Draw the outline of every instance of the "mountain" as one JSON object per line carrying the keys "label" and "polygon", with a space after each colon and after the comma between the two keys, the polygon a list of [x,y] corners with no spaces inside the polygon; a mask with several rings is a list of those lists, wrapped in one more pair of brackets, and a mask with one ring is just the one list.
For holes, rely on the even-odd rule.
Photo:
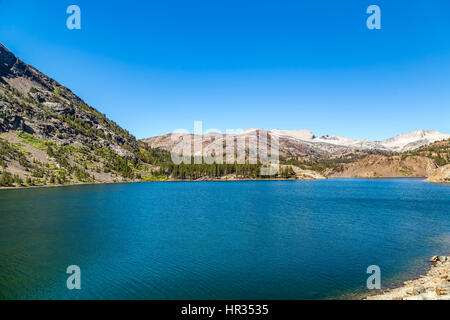
{"label": "mountain", "polygon": [[[153,148],[159,148],[170,152],[177,144],[188,136],[191,140],[193,142],[196,137],[203,140],[202,143],[203,150],[208,150],[215,147],[218,142],[222,143],[222,141],[216,141],[216,135],[207,134],[202,137],[198,135],[188,134],[177,135],[171,134],[164,135],[140,140]],[[297,156],[307,158],[318,158],[327,156],[327,152],[314,147],[307,143],[296,139],[286,138],[279,138],[280,156],[285,157]],[[271,139],[272,133],[269,131],[261,129],[247,129],[238,134],[221,135],[225,142],[227,138],[233,140],[235,145],[235,152],[237,152],[239,138],[245,138],[246,140],[245,152],[248,154],[251,147],[257,150],[258,146],[256,139],[250,139],[251,136],[260,139],[266,134],[268,145],[267,147],[270,152],[271,144]],[[223,145],[223,151],[226,155],[226,149]]]}
{"label": "mountain", "polygon": [[[295,171],[302,170],[312,170],[326,177],[361,177],[370,178],[393,177],[428,177],[437,167],[450,163],[450,135],[440,133],[436,131],[427,131],[421,130],[396,136],[382,141],[354,140],[340,136],[317,136],[308,130],[284,130],[278,129],[269,131],[261,129],[251,128],[234,135],[222,135],[223,141],[217,140],[215,136],[205,135],[203,141],[203,149],[217,148],[219,144],[231,138],[236,143],[240,137],[248,140],[244,151],[248,154],[250,146],[256,149],[258,145],[250,136],[255,136],[259,137],[263,134],[268,136],[268,151],[273,136],[278,136],[280,160],[283,165],[290,165]],[[141,140],[153,148],[160,148],[170,152],[183,136],[175,137],[171,134]],[[226,143],[223,147],[224,154],[226,154]],[[194,139],[194,134],[189,136]]]}
{"label": "mountain", "polygon": [[0,43],[0,168],[1,175],[0,184],[10,186],[123,181],[130,181],[152,174],[153,163],[168,159],[168,153],[150,149],[146,144],[136,140],[132,135],[97,110],[87,104],[67,88],[22,61]]}
{"label": "mountain", "polygon": [[[245,130],[238,134],[231,135],[236,139],[241,136],[247,137],[253,134],[259,135],[264,132],[269,138],[269,142],[271,136],[278,136],[280,147],[280,155],[284,157],[329,157],[354,152],[400,152],[411,151],[438,141],[450,139],[450,134],[442,134],[433,130],[430,131],[420,130],[395,136],[395,137],[380,141],[360,140],[354,140],[341,136],[333,136],[329,135],[317,136],[308,130],[285,130],[277,129],[269,131],[262,129],[253,128]],[[171,133],[163,136],[154,137],[141,140],[153,147],[161,148],[170,151],[178,143],[172,139]],[[206,139],[203,143],[204,149],[214,143],[214,139]],[[223,135],[224,141],[227,135]]]}
{"label": "mountain", "polygon": [[450,139],[450,134],[442,134],[433,130],[428,131],[420,130],[395,136],[395,137],[380,141],[360,140],[353,140],[346,137],[325,135],[323,136],[317,137],[309,131],[305,130],[272,130],[271,133],[282,137],[286,137],[315,144],[320,148],[328,151],[328,144],[344,147],[355,150],[377,150],[395,152],[401,152],[413,150],[423,146],[428,145],[434,142],[443,140]]}
{"label": "mountain", "polygon": [[398,135],[392,138],[381,141],[380,143],[385,147],[392,151],[404,152],[405,151],[411,151],[438,141],[450,139],[450,134],[443,134],[438,132],[434,130],[424,131],[426,130],[420,130],[412,132]]}

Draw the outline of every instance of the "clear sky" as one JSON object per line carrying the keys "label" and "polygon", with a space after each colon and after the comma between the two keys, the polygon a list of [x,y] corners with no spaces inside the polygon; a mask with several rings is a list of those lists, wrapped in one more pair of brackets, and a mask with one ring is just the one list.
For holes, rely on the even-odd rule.
{"label": "clear sky", "polygon": [[[193,129],[193,120],[202,120],[204,128],[233,129],[256,127],[270,129],[308,129],[319,135],[324,134],[343,135],[357,139],[384,139],[400,133],[421,129],[433,129],[450,134],[450,0],[405,1],[399,0],[310,1],[256,0],[153,1],[53,0],[0,0],[0,42],[22,59],[71,89],[88,103],[140,138],[168,133],[179,128]],[[381,9],[381,30],[369,30],[366,26],[366,7],[376,3]],[[66,26],[66,8],[74,3],[81,8],[81,30],[68,30]]]}

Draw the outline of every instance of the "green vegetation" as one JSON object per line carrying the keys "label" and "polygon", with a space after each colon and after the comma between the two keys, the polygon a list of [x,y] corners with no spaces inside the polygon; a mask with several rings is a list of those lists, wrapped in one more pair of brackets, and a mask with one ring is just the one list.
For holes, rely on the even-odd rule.
{"label": "green vegetation", "polygon": [[168,180],[168,179],[167,175],[161,174],[157,172],[150,172],[150,173],[144,176],[137,175],[139,176],[136,177],[140,180],[148,182],[155,181],[164,181]]}
{"label": "green vegetation", "polygon": [[14,176],[9,173],[5,171],[2,171],[0,175],[0,186],[5,187],[21,186],[23,185],[23,181],[22,180],[18,175],[14,175]]}
{"label": "green vegetation", "polygon": [[287,166],[285,167],[280,169],[279,176],[286,179],[293,178],[296,176],[296,175],[292,167],[291,166]]}
{"label": "green vegetation", "polygon": [[2,161],[1,163],[4,168],[8,167],[5,161],[8,158],[13,159],[17,159],[23,154],[19,150],[10,144],[6,141],[2,139],[0,139],[0,158]]}
{"label": "green vegetation", "polygon": [[46,150],[49,145],[51,145],[51,143],[39,139],[30,134],[22,132],[17,132],[17,134],[21,139],[23,142],[31,145],[39,149]]}
{"label": "green vegetation", "polygon": [[[135,148],[139,150],[133,154],[137,157],[129,157],[119,156],[109,147],[87,144],[82,146],[60,145],[50,141],[40,139],[30,134],[23,132],[15,132],[20,139],[20,143],[10,143],[0,138],[0,168],[3,168],[4,175],[2,179],[2,186],[32,186],[74,183],[74,182],[89,183],[96,183],[95,174],[105,173],[117,178],[113,180],[125,180],[160,181],[167,180],[168,176],[162,173],[156,165],[164,163],[170,163],[170,154],[162,150],[151,149],[147,145],[136,142]],[[14,161],[25,170],[25,182],[16,181],[6,171],[10,161]],[[34,158],[31,152],[27,150],[26,145],[45,151],[50,161],[40,161]]]}
{"label": "green vegetation", "polygon": [[299,157],[293,157],[286,159],[281,159],[281,163],[288,165],[293,165],[298,167],[304,170],[312,170],[317,172],[322,173],[327,169],[332,169],[344,164],[350,163],[358,160],[363,158],[367,156],[367,154],[358,154],[350,153],[334,158],[329,158],[307,159],[303,159]]}
{"label": "green vegetation", "polygon": [[31,87],[29,91],[29,93],[36,93],[40,91],[36,88],[34,87]]}
{"label": "green vegetation", "polygon": [[203,177],[212,178],[219,178],[228,175],[235,175],[239,178],[249,179],[266,178],[260,175],[261,168],[261,164],[182,164],[178,165],[170,164],[166,164],[161,167],[159,174],[169,176],[175,179],[198,179]]}
{"label": "green vegetation", "polygon": [[402,158],[410,156],[422,156],[427,157],[433,160],[438,166],[442,166],[450,163],[450,138],[449,140],[437,142],[433,144],[419,148],[415,150],[404,153],[401,154]]}
{"label": "green vegetation", "polygon": [[[21,142],[25,143],[42,150],[46,150],[49,157],[55,159],[52,163],[47,162],[43,163],[35,159],[30,159],[31,153],[24,150],[20,144],[12,144],[0,138],[0,165],[3,169],[1,181],[1,186],[37,186],[49,184],[64,184],[76,181],[83,182],[95,182],[95,179],[75,160],[75,164],[71,164],[69,159],[73,156],[82,152],[88,152],[83,147],[63,146],[58,146],[52,142],[41,140],[29,134],[18,132],[17,135],[21,138]],[[26,176],[25,183],[17,176],[11,176],[6,170],[10,161],[16,161],[20,166],[24,168]]]}

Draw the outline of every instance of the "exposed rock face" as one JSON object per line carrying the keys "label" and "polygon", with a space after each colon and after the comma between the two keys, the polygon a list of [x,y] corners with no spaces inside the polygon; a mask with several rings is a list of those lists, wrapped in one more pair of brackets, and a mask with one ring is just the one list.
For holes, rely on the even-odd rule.
{"label": "exposed rock face", "polygon": [[129,150],[137,149],[137,142],[130,134],[96,110],[85,103],[68,89],[22,61],[0,43],[0,132],[6,132],[10,130],[17,130],[27,132],[41,139],[52,141],[60,145],[67,145],[86,144],[109,147],[122,156],[135,157]]}
{"label": "exposed rock face", "polygon": [[442,183],[450,183],[450,163],[446,165],[438,168],[434,170],[426,180],[427,182]]}
{"label": "exposed rock face", "polygon": [[302,180],[320,180],[325,179],[327,178],[317,172],[312,170],[305,170],[293,165],[281,165],[279,169],[283,169],[287,167],[291,167],[293,170],[295,174],[297,179]]}
{"label": "exposed rock face", "polygon": [[429,158],[421,156],[408,156],[404,158],[401,156],[390,156],[372,155],[355,162],[339,166],[336,168],[325,170],[324,174],[329,177],[349,177],[372,178],[395,177],[426,177],[436,168],[436,164]]}

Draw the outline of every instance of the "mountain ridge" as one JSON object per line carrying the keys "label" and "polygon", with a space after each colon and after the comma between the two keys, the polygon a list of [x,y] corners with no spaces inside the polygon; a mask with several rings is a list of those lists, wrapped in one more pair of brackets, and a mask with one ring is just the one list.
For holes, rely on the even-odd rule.
{"label": "mountain ridge", "polygon": [[[373,150],[393,152],[399,152],[410,151],[433,143],[439,141],[450,139],[450,134],[442,134],[435,130],[418,130],[411,132],[399,134],[394,137],[378,141],[372,141],[367,139],[361,140],[355,140],[342,136],[337,136],[327,135],[317,136],[308,130],[286,130],[280,129],[268,130],[255,128],[251,128],[241,131],[241,133],[228,135],[224,134],[223,136],[248,136],[252,134],[258,134],[262,132],[268,135],[273,135],[279,138],[291,139],[307,146],[316,147],[316,149],[332,153],[342,153],[350,150]],[[168,142],[164,137],[171,139],[172,134],[166,134],[166,135],[140,139],[152,146],[160,147],[169,151],[173,144]],[[335,146],[342,148],[338,149]]]}

